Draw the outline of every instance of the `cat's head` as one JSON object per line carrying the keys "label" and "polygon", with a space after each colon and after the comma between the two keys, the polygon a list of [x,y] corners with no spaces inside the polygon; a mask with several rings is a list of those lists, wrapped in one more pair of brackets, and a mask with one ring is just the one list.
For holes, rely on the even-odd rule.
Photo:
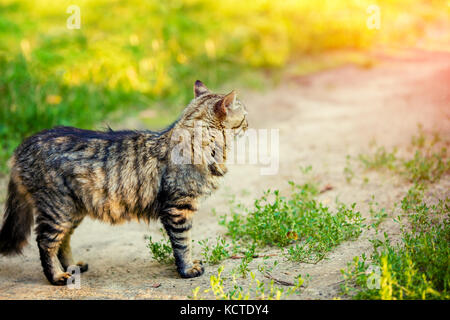
{"label": "cat's head", "polygon": [[246,131],[248,127],[247,115],[247,111],[244,105],[237,97],[237,93],[233,91],[227,94],[220,94],[212,93],[201,81],[197,80],[194,85],[194,98],[186,108],[183,114],[182,120],[186,125],[190,126],[196,121],[201,121],[212,128],[222,130],[233,130],[235,134],[240,134]]}

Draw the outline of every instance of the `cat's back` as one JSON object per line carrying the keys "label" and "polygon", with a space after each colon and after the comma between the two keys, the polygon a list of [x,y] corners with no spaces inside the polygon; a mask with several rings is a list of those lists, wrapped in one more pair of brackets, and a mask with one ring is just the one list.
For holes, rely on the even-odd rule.
{"label": "cat's back", "polygon": [[63,151],[70,151],[74,148],[79,149],[83,146],[101,144],[117,143],[124,139],[139,135],[137,131],[126,130],[120,131],[106,130],[108,131],[97,131],[81,129],[73,127],[60,126],[50,129],[43,130],[25,139],[17,149],[15,154],[20,154],[21,152],[25,152],[29,149],[39,149],[42,151],[50,152],[54,150]]}
{"label": "cat's back", "polygon": [[41,131],[27,138],[21,143],[14,153],[14,160],[16,165],[29,165],[46,167],[49,165],[54,168],[58,167],[66,161],[75,162],[79,165],[92,161],[100,160],[105,157],[116,147],[122,144],[127,140],[137,138],[140,133],[132,131],[95,131],[80,129],[72,127],[56,127],[51,129]]}
{"label": "cat's back", "polygon": [[151,155],[144,154],[147,141],[152,138],[152,132],[146,133],[128,130],[120,131],[97,131],[85,130],[72,127],[56,127],[52,129],[42,131],[25,139],[15,152],[12,161],[13,170],[19,171],[24,179],[35,182],[50,176],[64,176],[91,175],[100,169],[106,172],[119,165],[127,164],[138,153],[150,161]]}
{"label": "cat's back", "polygon": [[144,213],[149,211],[158,191],[160,170],[158,163],[158,133],[149,131],[92,131],[69,127],[58,127],[42,131],[24,140],[22,144],[16,149],[13,159],[13,171],[20,181],[32,193],[48,190],[60,196],[69,196],[81,203],[83,208],[95,217],[114,223],[128,219],[136,212]]}

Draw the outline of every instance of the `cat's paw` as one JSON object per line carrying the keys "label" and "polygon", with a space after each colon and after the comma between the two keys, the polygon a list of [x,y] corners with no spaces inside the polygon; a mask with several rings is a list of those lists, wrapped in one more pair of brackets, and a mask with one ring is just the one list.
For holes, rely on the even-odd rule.
{"label": "cat's paw", "polygon": [[179,273],[182,278],[192,278],[200,276],[204,273],[204,268],[201,261],[197,260],[194,260],[192,265],[183,269],[184,270],[179,270]]}
{"label": "cat's paw", "polygon": [[67,284],[67,280],[73,276],[68,272],[64,272],[62,273],[56,274],[53,278],[51,282],[54,285],[59,286],[63,286]]}
{"label": "cat's paw", "polygon": [[80,272],[83,273],[87,271],[88,271],[88,264],[81,261],[76,264],[79,268],[80,266]]}

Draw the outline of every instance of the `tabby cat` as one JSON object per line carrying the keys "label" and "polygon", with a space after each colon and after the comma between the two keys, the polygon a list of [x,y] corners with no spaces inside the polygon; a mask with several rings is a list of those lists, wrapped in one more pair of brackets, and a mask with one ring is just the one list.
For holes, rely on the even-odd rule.
{"label": "tabby cat", "polygon": [[[4,255],[19,254],[26,244],[32,225],[36,224],[35,232],[43,271],[49,282],[55,285],[64,285],[71,276],[67,271],[68,267],[74,265],[70,244],[71,235],[86,215],[115,225],[133,219],[146,221],[160,219],[171,241],[177,270],[182,278],[190,278],[202,275],[204,271],[201,261],[191,259],[191,243],[190,232],[194,215],[198,208],[199,199],[217,189],[219,180],[227,171],[226,165],[227,143],[237,133],[247,129],[247,111],[234,92],[224,95],[211,93],[201,81],[196,81],[194,88],[194,98],[185,109],[180,118],[163,131],[91,131],[68,127],[58,127],[40,132],[26,139],[15,151],[13,157],[4,219],[0,234],[0,252]],[[77,262],[81,272],[87,271],[89,264]],[[184,161],[180,161],[179,149],[185,154]],[[200,136],[200,143],[194,138]]]}

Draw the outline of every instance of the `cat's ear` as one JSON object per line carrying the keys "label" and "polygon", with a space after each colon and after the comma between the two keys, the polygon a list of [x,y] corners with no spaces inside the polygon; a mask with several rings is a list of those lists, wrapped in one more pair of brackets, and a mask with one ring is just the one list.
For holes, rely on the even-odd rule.
{"label": "cat's ear", "polygon": [[197,80],[194,85],[194,97],[196,98],[206,93],[209,93],[209,89],[199,80]]}
{"label": "cat's ear", "polygon": [[227,115],[229,111],[230,110],[234,109],[234,106],[236,99],[237,94],[235,90],[233,90],[219,101],[215,106],[215,112],[221,117],[223,117]]}

